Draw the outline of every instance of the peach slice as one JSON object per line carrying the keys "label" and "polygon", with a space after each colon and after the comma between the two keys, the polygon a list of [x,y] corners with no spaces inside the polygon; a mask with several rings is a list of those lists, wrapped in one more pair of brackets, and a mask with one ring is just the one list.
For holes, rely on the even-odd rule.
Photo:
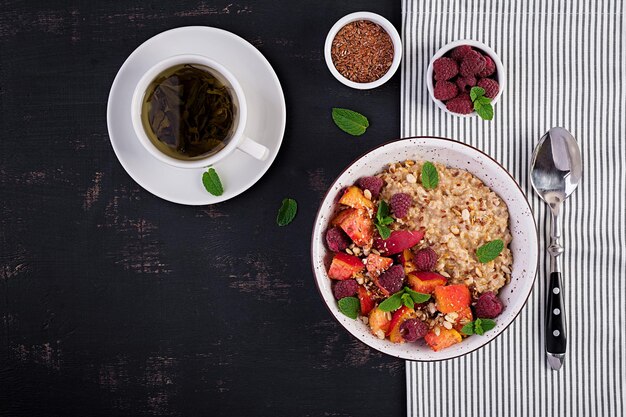
{"label": "peach slice", "polygon": [[399,256],[399,261],[404,268],[405,272],[407,275],[412,272],[416,270],[416,267],[413,261],[414,259],[414,255],[412,251],[412,250],[407,248],[402,251]]}
{"label": "peach slice", "polygon": [[404,321],[410,318],[415,317],[415,311],[411,308],[403,306],[401,308],[394,312],[387,334],[391,342],[396,343],[403,343],[404,339],[401,334],[400,327]]}
{"label": "peach slice", "polygon": [[421,241],[424,236],[424,231],[422,230],[413,231],[403,230],[398,230],[396,231],[392,231],[389,238],[384,240],[380,237],[375,237],[374,244],[375,248],[383,255],[393,255],[401,252],[405,249],[411,248]]}
{"label": "peach slice", "polygon": [[[462,336],[457,330],[453,329],[447,329],[442,326],[436,326],[428,332],[424,338],[426,342],[434,351],[438,351],[458,343],[462,342]],[[436,331],[440,334],[436,334],[435,329],[439,329]]]}
{"label": "peach slice", "polygon": [[439,286],[434,289],[434,294],[437,310],[445,314],[453,312],[458,312],[470,306],[471,301],[471,297],[469,289],[466,285],[462,284],[454,284],[456,285]]}
{"label": "peach slice", "polygon": [[374,203],[370,200],[365,197],[363,191],[359,187],[355,186],[351,186],[347,188],[338,203],[357,209],[363,209],[368,210],[373,212],[374,208]]}
{"label": "peach slice", "polygon": [[363,286],[358,286],[358,296],[360,303],[360,307],[361,315],[368,315],[375,305],[374,300],[371,293]]}
{"label": "peach slice", "polygon": [[337,225],[349,236],[356,245],[361,246],[366,246],[371,240],[373,236],[373,222],[365,211],[350,208],[342,211],[333,219],[332,224]]}
{"label": "peach slice", "polygon": [[370,313],[368,322],[372,333],[378,336],[377,332],[382,331],[383,334],[386,334],[389,329],[390,324],[390,320],[387,319],[387,314],[383,311],[378,308],[374,308]]}
{"label": "peach slice", "polygon": [[365,267],[361,260],[356,256],[350,255],[346,253],[340,252],[334,255],[328,274],[331,279],[342,280],[350,279],[357,273],[362,271]]}
{"label": "peach slice", "polygon": [[435,272],[421,271],[413,271],[407,275],[407,279],[410,287],[415,291],[426,294],[432,294],[437,286],[443,286],[447,283],[447,279],[443,276]]}
{"label": "peach slice", "polygon": [[393,264],[393,260],[390,258],[380,256],[370,252],[366,260],[366,268],[372,278],[376,278]]}

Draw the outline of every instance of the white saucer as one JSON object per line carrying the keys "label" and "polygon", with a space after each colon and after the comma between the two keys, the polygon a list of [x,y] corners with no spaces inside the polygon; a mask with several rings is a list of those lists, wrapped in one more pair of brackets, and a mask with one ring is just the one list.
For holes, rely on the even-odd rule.
{"label": "white saucer", "polygon": [[[272,164],[280,148],[286,124],[286,108],[283,92],[276,74],[267,60],[254,46],[238,36],[220,29],[198,26],[178,28],[161,33],[143,43],[129,56],[120,69],[112,85],[108,100],[107,122],[110,139],[114,150],[120,162],[129,175],[142,187],[156,196],[172,202],[189,205],[206,205],[225,201],[242,193],[259,180]],[[135,86],[143,74],[160,60],[177,54],[199,54],[214,59],[229,69],[242,85],[248,106],[248,118],[245,134],[269,148],[269,157],[264,161],[258,161],[238,149],[214,166],[224,184],[224,194],[218,197],[209,194],[204,188],[201,180],[204,169],[181,169],[163,163],[148,153],[135,135],[131,121],[131,100]]]}

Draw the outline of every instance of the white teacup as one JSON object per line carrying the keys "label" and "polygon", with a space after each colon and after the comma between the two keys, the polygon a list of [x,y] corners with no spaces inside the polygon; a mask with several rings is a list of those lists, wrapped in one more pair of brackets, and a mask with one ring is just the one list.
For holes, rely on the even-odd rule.
{"label": "white teacup", "polygon": [[[200,55],[185,54],[170,57],[161,61],[148,70],[142,77],[138,83],[133,94],[131,107],[132,115],[132,123],[136,134],[142,144],[150,154],[161,161],[173,166],[183,168],[203,168],[214,164],[231,154],[235,149],[239,149],[258,160],[265,160],[269,153],[268,148],[245,136],[244,131],[247,120],[247,106],[245,96],[239,83],[232,73],[223,66],[211,59]],[[153,144],[146,132],[141,119],[143,98],[151,82],[162,72],[167,69],[182,64],[201,65],[208,68],[214,76],[224,83],[231,93],[236,108],[233,132],[225,141],[225,147],[213,154],[186,159],[178,159],[164,153]]]}

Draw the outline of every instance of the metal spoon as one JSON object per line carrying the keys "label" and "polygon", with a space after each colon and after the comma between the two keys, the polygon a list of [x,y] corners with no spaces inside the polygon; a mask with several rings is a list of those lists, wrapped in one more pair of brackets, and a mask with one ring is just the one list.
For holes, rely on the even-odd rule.
{"label": "metal spoon", "polygon": [[549,130],[541,139],[534,151],[530,171],[531,183],[536,193],[549,205],[551,212],[550,244],[547,249],[551,257],[550,262],[550,272],[549,291],[547,295],[545,335],[546,343],[546,351],[548,362],[553,370],[559,370],[563,363],[567,345],[565,313],[563,309],[561,264],[559,256],[564,252],[560,239],[562,232],[562,225],[560,219],[561,206],[565,199],[573,193],[581,179],[582,173],[582,160],[579,147],[574,137],[565,129],[557,127]]}

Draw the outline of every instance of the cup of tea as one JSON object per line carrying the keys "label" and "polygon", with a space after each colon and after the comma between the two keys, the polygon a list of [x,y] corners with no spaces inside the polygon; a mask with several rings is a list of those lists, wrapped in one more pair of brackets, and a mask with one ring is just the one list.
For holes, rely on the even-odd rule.
{"label": "cup of tea", "polygon": [[133,128],[138,138],[147,151],[156,158],[170,165],[182,168],[203,168],[214,164],[231,154],[236,148],[259,160],[267,159],[269,149],[243,134],[247,119],[247,106],[244,93],[239,83],[230,71],[212,59],[199,55],[186,54],[173,56],[161,61],[148,70],[141,78],[134,91],[131,105]]}

